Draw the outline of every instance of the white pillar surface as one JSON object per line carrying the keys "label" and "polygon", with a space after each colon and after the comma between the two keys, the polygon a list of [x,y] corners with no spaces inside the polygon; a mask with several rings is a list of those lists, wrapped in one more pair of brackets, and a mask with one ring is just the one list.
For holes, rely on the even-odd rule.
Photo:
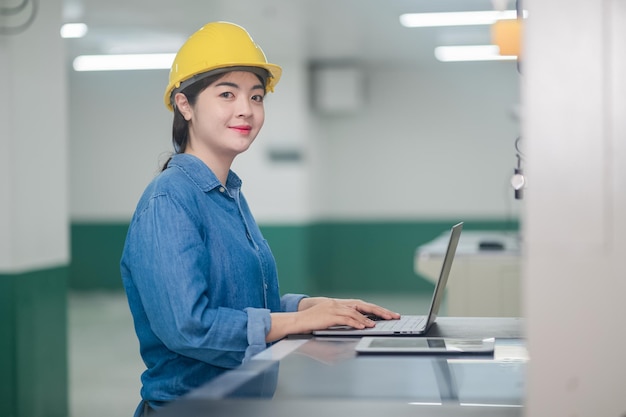
{"label": "white pillar surface", "polygon": [[[60,35],[62,0],[47,0],[38,2],[37,14],[32,24],[23,31],[15,34],[0,33],[0,273],[12,273],[67,264],[68,260],[67,155],[67,89],[64,46]],[[21,24],[20,16],[12,16],[12,21],[7,17],[2,18],[3,27]]]}
{"label": "white pillar surface", "polygon": [[523,2],[529,14],[525,27],[522,74],[523,132],[526,148],[528,185],[523,223],[524,249],[524,304],[530,358],[525,415],[535,417],[610,417],[626,416],[626,359],[623,354],[626,338],[624,323],[626,316],[626,271],[623,260],[626,250],[626,92],[626,4],[623,0],[583,1],[555,0],[551,1],[532,0]]}

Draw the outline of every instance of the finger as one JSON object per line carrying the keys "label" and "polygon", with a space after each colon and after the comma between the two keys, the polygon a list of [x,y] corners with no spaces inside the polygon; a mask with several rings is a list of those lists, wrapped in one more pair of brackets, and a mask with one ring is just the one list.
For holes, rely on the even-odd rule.
{"label": "finger", "polygon": [[357,309],[349,306],[343,313],[347,321],[347,325],[357,328],[373,327],[375,326],[375,322],[369,318],[360,313]]}
{"label": "finger", "polygon": [[367,314],[372,314],[387,320],[392,319],[400,319],[400,314],[390,310],[374,304],[369,303],[365,303],[359,306],[359,312]]}
{"label": "finger", "polygon": [[361,314],[361,318],[347,318],[347,322],[346,325],[347,325],[354,328],[361,329],[373,327],[377,324],[372,320],[362,315]]}
{"label": "finger", "polygon": [[381,317],[388,319],[398,319],[400,318],[400,314],[398,313],[385,308],[381,307],[378,306],[375,312],[375,313]]}

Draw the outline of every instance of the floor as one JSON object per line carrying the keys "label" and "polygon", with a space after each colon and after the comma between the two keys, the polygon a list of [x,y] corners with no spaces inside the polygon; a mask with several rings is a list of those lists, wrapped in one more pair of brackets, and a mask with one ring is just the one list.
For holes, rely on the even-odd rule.
{"label": "floor", "polygon": [[69,389],[70,417],[116,417],[131,416],[140,400],[139,390],[141,386],[139,378],[144,366],[139,355],[139,349],[126,299],[124,293],[82,293],[68,295]]}
{"label": "floor", "polygon": [[[144,366],[139,355],[138,345],[125,295],[118,292],[71,293],[68,298],[69,375],[70,417],[123,417],[132,415],[140,399],[140,376],[143,371]],[[430,302],[430,294],[416,298],[403,295],[356,295],[366,300],[374,302],[399,312],[420,313],[426,311]],[[445,303],[439,315],[445,315]]]}

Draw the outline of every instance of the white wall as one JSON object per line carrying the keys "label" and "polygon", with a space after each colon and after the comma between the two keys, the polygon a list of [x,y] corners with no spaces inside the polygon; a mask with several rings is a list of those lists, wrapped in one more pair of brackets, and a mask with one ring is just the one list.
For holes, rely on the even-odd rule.
{"label": "white wall", "polygon": [[70,70],[69,96],[70,136],[70,211],[72,220],[128,220],[145,186],[157,172],[171,150],[171,114],[163,104],[163,95],[167,81],[167,71],[144,71],[83,73]]}
{"label": "white wall", "polygon": [[[517,215],[519,201],[514,201],[509,182],[515,162],[514,141],[518,134],[518,123],[512,115],[519,101],[519,77],[514,63],[443,63],[430,70],[415,68],[364,68],[366,84],[363,111],[354,115],[330,117],[311,108],[311,88],[307,62],[297,57],[290,62],[278,61],[284,68],[284,75],[274,94],[268,96],[266,125],[248,153],[238,158],[234,167],[244,181],[244,190],[260,222],[285,223],[305,221],[312,218],[406,219],[448,217],[479,218],[503,218]],[[131,215],[139,195],[170,148],[171,114],[164,109],[161,96],[167,81],[167,71],[151,71],[104,73],[78,73],[70,71],[70,129],[71,214],[73,220],[127,220]],[[267,156],[271,147],[292,148],[302,151],[304,157],[301,163],[272,163]]]}
{"label": "white wall", "polygon": [[321,168],[315,175],[322,183],[317,211],[320,216],[330,218],[428,218],[502,218],[517,213],[519,202],[514,200],[510,180],[516,160],[514,142],[519,133],[518,122],[512,114],[519,100],[518,88],[519,78],[514,63],[454,63],[440,64],[429,70],[409,68],[370,68],[367,72],[366,100],[363,111],[353,116],[318,119],[321,135],[315,139],[322,149]]}

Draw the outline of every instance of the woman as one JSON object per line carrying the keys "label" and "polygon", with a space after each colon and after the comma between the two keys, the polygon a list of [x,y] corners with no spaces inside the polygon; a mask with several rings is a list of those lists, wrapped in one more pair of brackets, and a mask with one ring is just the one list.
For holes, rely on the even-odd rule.
{"label": "woman", "polygon": [[262,51],[243,28],[227,22],[214,22],[206,25],[188,39],[175,58],[165,96],[165,105],[174,112],[173,137],[175,152],[161,172],[147,187],[139,202],[130,225],[121,262],[122,276],[140,345],[141,354],[147,368],[142,377],[142,402],[134,415],[140,415],[160,406],[203,384],[225,371],[236,367],[286,335],[305,333],[335,325],[345,325],[361,328],[375,326],[363,313],[371,313],[386,319],[398,318],[399,315],[379,306],[358,300],[346,300],[291,294],[280,296],[275,261],[259,229],[241,192],[241,180],[230,169],[235,157],[249,148],[264,123],[264,95],[275,87],[281,76],[281,67],[268,63]]}

